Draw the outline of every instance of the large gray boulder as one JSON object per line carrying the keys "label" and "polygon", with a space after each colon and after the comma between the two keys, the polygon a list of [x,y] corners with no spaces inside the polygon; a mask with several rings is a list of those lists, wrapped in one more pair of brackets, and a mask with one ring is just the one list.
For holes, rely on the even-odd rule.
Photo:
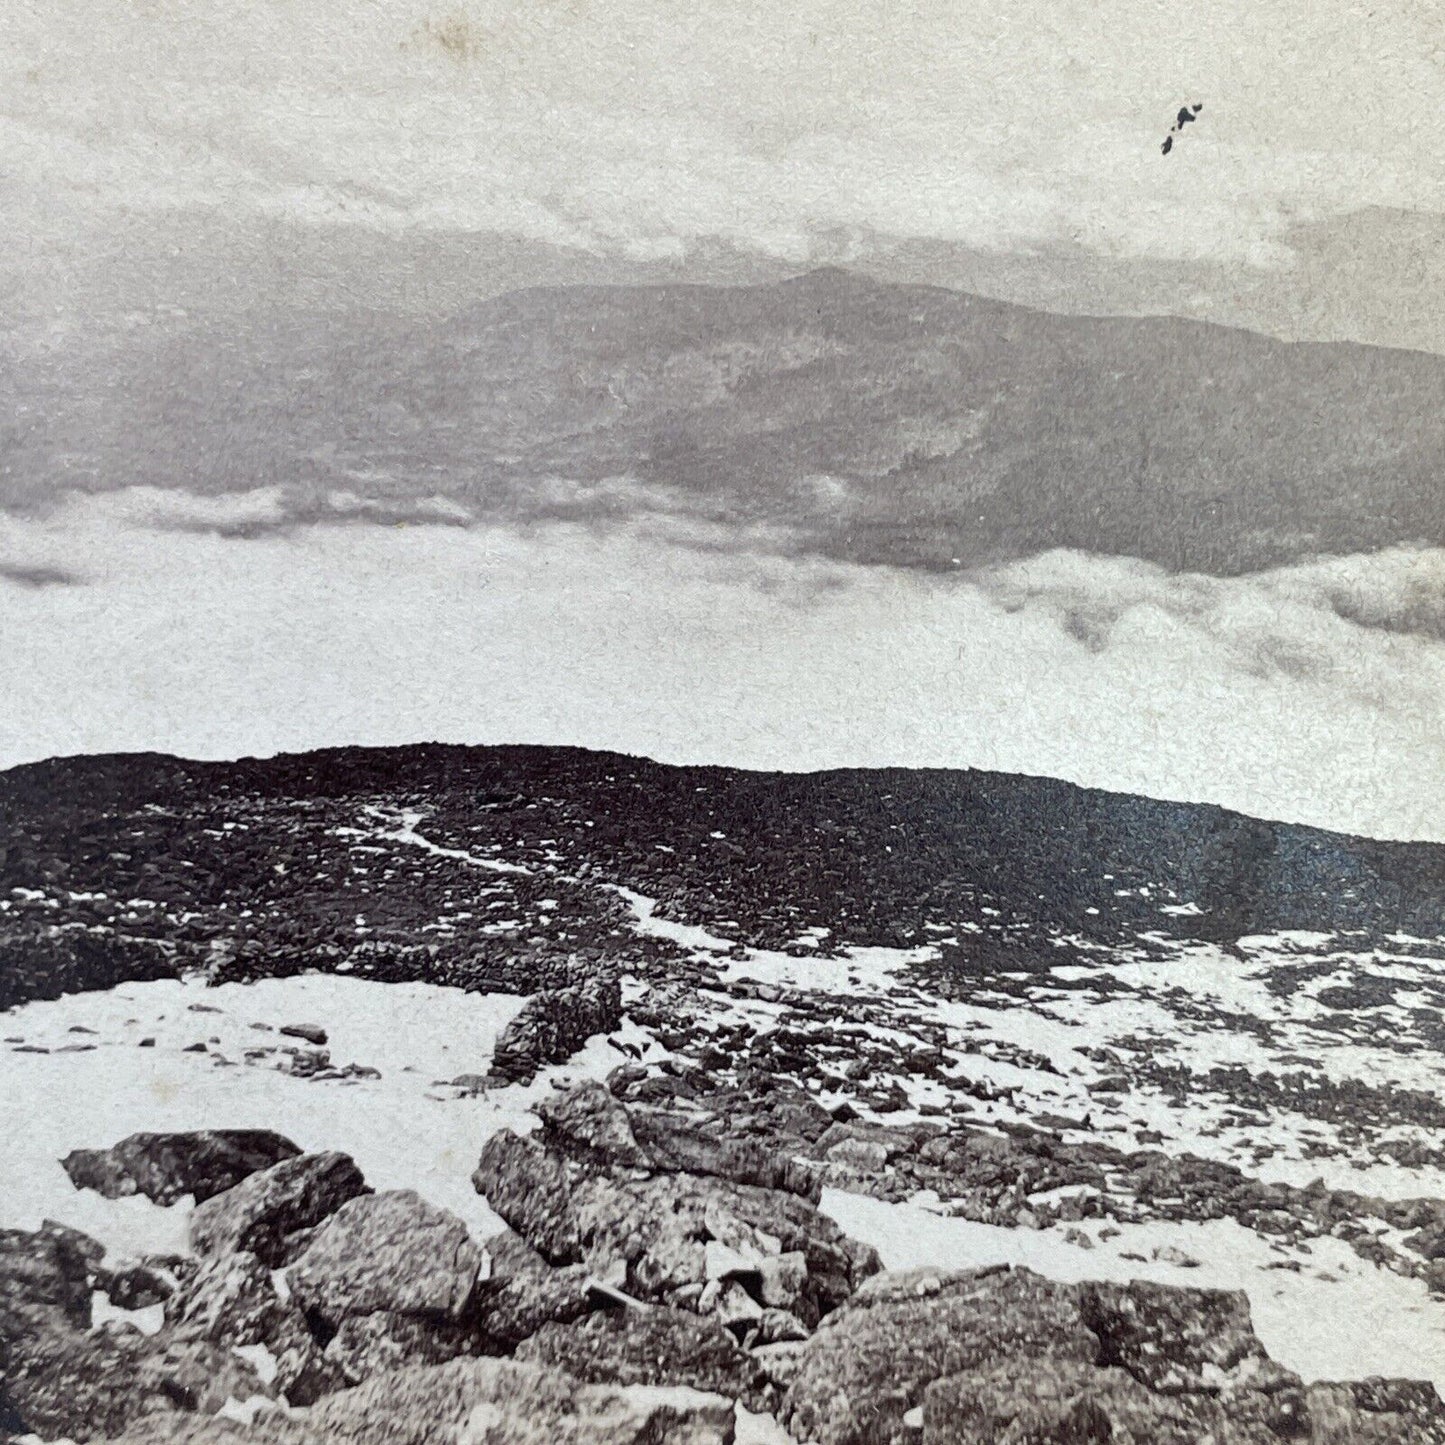
{"label": "large gray boulder", "polygon": [[348,1382],[341,1371],[327,1361],[296,1305],[278,1294],[270,1272],[254,1254],[244,1252],[221,1255],[205,1264],[167,1303],[166,1328],[173,1339],[203,1341],[231,1348],[264,1345],[275,1362],[274,1385],[294,1405],[305,1405]]}
{"label": "large gray boulder", "polygon": [[336,1152],[300,1155],[253,1174],[231,1188],[197,1206],[190,1223],[190,1244],[203,1258],[241,1250],[255,1255],[269,1267],[280,1267],[288,1256],[288,1238],[321,1222],[348,1201],[365,1193],[367,1187],[360,1171],[348,1155]]}
{"label": "large gray boulder", "polygon": [[70,1152],[61,1162],[75,1187],[92,1189],[111,1199],[141,1194],[165,1206],[191,1194],[198,1203],[226,1191],[256,1172],[301,1154],[297,1145],[279,1134],[265,1130],[219,1130],[165,1133],[134,1133],[108,1149],[81,1149]]}
{"label": "large gray boulder", "polygon": [[1187,1289],[1138,1280],[1126,1284],[1092,1283],[1082,1286],[1079,1295],[1083,1320],[1101,1341],[1100,1362],[1119,1365],[1152,1390],[1165,1393],[1185,1393],[1217,1388],[1238,1376],[1256,1378],[1268,1362],[1263,1344],[1254,1333],[1247,1294],[1242,1291]]}
{"label": "large gray boulder", "polygon": [[492,1264],[488,1278],[479,1282],[476,1307],[479,1336],[487,1353],[508,1353],[548,1323],[566,1324],[585,1316],[593,1308],[587,1270],[581,1265],[554,1267],[516,1233],[506,1231],[484,1242]]}
{"label": "large gray boulder", "polygon": [[763,1403],[767,1385],[765,1374],[718,1319],[660,1306],[601,1311],[571,1324],[551,1323],[543,1326],[516,1349],[516,1359],[565,1371],[594,1384],[685,1386],[742,1400],[755,1407]]}
{"label": "large gray boulder", "polygon": [[156,1420],[144,1422],[123,1437],[124,1445],[384,1445],[733,1445],[735,1412],[732,1400],[683,1388],[613,1387],[582,1384],[570,1375],[504,1359],[468,1359],[432,1367],[411,1367],[373,1377],[361,1386],[327,1397],[301,1418],[265,1413],[246,1429],[223,1421]]}
{"label": "large gray boulder", "polygon": [[865,1283],[846,1306],[827,1317],[801,1351],[798,1370],[786,1394],[781,1416],[796,1437],[823,1445],[887,1445],[910,1435],[904,1416],[923,1403],[926,1388],[941,1378],[989,1369],[1008,1360],[1047,1360],[1093,1365],[1099,1352],[1099,1340],[1084,1324],[1071,1291],[1023,1269],[956,1273],[929,1271],[879,1275]]}
{"label": "large gray boulder", "polygon": [[475,1301],[478,1282],[489,1262],[485,1253],[471,1238],[464,1222],[449,1212],[429,1204],[412,1191],[391,1191],[350,1199],[324,1223],[286,1274],[294,1297],[308,1316],[336,1329],[348,1317],[383,1311],[455,1322],[467,1316]]}

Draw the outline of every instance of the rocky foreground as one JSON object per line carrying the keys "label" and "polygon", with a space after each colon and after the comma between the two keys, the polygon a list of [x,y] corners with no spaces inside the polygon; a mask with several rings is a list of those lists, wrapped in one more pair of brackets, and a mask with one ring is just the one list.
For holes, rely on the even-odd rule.
{"label": "rocky foreground", "polygon": [[[195,1199],[186,1254],[119,1261],[98,1241],[61,1225],[0,1233],[0,1430],[52,1440],[326,1442],[636,1442],[647,1445],[727,1445],[739,1436],[843,1445],[962,1442],[1271,1445],[1275,1442],[1445,1442],[1445,1407],[1431,1384],[1394,1378],[1311,1385],[1267,1357],[1243,1294],[1142,1282],[1058,1284],[1024,1268],[892,1273],[816,1208],[830,1170],[882,1170],[891,1144],[884,1127],[841,1124],[800,1090],[783,1084],[724,1115],[691,1099],[692,1074],[625,1067],[542,1100],[534,1133],[497,1132],[483,1146],[472,1181],[509,1230],[478,1241],[459,1218],[406,1190],[374,1191],[344,1153],[303,1153],[285,1137],[264,1131],[140,1135],[64,1160],[74,1184],[114,1198]],[[1002,1167],[1000,1150],[960,1132],[930,1154],[934,1170]]]}

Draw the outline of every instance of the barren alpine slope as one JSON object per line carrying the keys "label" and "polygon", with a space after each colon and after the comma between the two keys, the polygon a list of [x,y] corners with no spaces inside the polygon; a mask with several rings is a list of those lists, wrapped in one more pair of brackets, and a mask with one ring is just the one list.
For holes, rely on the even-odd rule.
{"label": "barren alpine slope", "polygon": [[44,1439],[713,1440],[744,1434],[815,1442],[1445,1440],[1445,1104],[1441,1103],[1445,850],[1380,843],[1011,775],[903,770],[796,775],[679,768],[571,749],[415,747],[201,764],[150,755],[59,760],[0,776],[0,1061],[6,1166],[0,1188],[0,1429]]}

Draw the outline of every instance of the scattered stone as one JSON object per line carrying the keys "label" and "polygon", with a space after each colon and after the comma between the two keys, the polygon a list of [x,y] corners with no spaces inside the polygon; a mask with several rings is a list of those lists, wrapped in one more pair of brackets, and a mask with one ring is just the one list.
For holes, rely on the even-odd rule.
{"label": "scattered stone", "polygon": [[325,1046],[328,1042],[328,1032],[319,1025],[307,1023],[293,1023],[279,1026],[277,1032],[284,1036],[295,1037],[317,1046]]}

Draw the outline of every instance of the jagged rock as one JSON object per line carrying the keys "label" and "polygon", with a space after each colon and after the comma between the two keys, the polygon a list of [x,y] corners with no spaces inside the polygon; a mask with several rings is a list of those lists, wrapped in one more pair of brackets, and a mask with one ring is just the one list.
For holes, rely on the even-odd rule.
{"label": "jagged rock", "polygon": [[507,1231],[484,1242],[491,1260],[490,1277],[478,1284],[476,1307],[479,1332],[489,1352],[506,1353],[548,1323],[566,1324],[585,1316],[593,1307],[589,1298],[587,1270],[583,1266],[554,1267],[517,1234]]}
{"label": "jagged rock", "polygon": [[108,1149],[71,1151],[61,1162],[76,1188],[90,1188],[111,1199],[140,1193],[165,1206],[191,1194],[198,1203],[228,1190],[252,1174],[300,1154],[298,1146],[278,1134],[264,1130],[225,1130],[170,1133],[135,1133]]}
{"label": "jagged rock", "polygon": [[91,1331],[90,1262],[75,1244],[58,1233],[0,1231],[0,1432],[77,1440],[118,1433],[139,1415],[156,1410],[218,1408],[231,1393],[240,1398],[265,1391],[258,1377],[238,1358],[205,1342],[150,1338],[127,1326]]}
{"label": "jagged rock", "polygon": [[535,1109],[542,1120],[547,1141],[565,1153],[577,1153],[624,1167],[653,1168],[652,1157],[638,1144],[627,1112],[604,1084],[589,1080],[540,1102]]}
{"label": "jagged rock", "polygon": [[588,1382],[621,1385],[682,1385],[756,1403],[761,1401],[767,1382],[761,1370],[720,1322],[682,1310],[655,1307],[598,1312],[574,1324],[547,1324],[517,1348],[516,1359],[564,1370]]}
{"label": "jagged rock", "polygon": [[705,1175],[763,1188],[791,1192],[816,1204],[821,1195],[821,1181],[813,1167],[805,1161],[795,1160],[755,1140],[712,1136],[685,1122],[668,1115],[638,1110],[630,1114],[633,1132],[657,1170]]}
{"label": "jagged rock", "polygon": [[367,1186],[357,1165],[344,1153],[328,1152],[295,1157],[248,1176],[243,1182],[197,1206],[190,1224],[190,1243],[198,1255],[209,1256],[234,1251],[250,1251],[270,1267],[278,1267],[286,1257],[285,1241],[289,1235],[319,1223],[346,1202],[364,1193]]}
{"label": "jagged rock", "polygon": [[379,1373],[408,1365],[435,1365],[478,1352],[478,1338],[473,1330],[456,1324],[388,1311],[346,1317],[326,1347],[325,1360],[352,1385]]}
{"label": "jagged rock", "polygon": [[560,1264],[581,1262],[581,1238],[572,1199],[573,1177],[564,1158],[535,1142],[504,1128],[486,1141],[471,1182],[501,1218],[550,1262]]}
{"label": "jagged rock", "polygon": [[593,1035],[612,1032],[621,1026],[622,1014],[621,988],[617,978],[609,976],[586,980],[570,987],[543,989],[532,997],[506,1026],[494,1045],[491,1074],[499,1082],[512,1083],[529,1081],[543,1065],[566,1062]]}
{"label": "jagged rock", "polygon": [[1099,1341],[1083,1324],[1070,1291],[1028,1271],[1002,1269],[952,1273],[929,1271],[879,1275],[864,1283],[848,1304],[825,1319],[801,1351],[798,1371],[786,1394],[781,1417],[797,1437],[825,1445],[880,1445],[905,1438],[904,1414],[921,1404],[927,1386],[943,1377],[988,1368],[1002,1360],[1044,1359],[1093,1364]]}
{"label": "jagged rock", "polygon": [[681,1387],[612,1387],[583,1384],[560,1372],[502,1359],[469,1359],[431,1367],[413,1367],[387,1373],[321,1401],[303,1418],[264,1413],[246,1430],[226,1422],[170,1419],[143,1422],[123,1438],[126,1445],[280,1445],[515,1445],[731,1445],[734,1429],[734,1401]]}
{"label": "jagged rock", "polygon": [[304,1253],[288,1270],[287,1277],[296,1301],[308,1314],[335,1329],[346,1317],[379,1311],[426,1315],[448,1321],[460,1320],[473,1302],[479,1277],[490,1260],[471,1238],[463,1221],[446,1211],[430,1205],[412,1191],[390,1191],[353,1198],[338,1209],[315,1234]]}
{"label": "jagged rock", "polygon": [[715,1239],[737,1251],[742,1243],[762,1256],[801,1253],[807,1273],[796,1293],[777,1297],[810,1325],[849,1296],[859,1281],[879,1268],[876,1252],[853,1242],[798,1194],[685,1173],[661,1174],[641,1179],[614,1179],[570,1161],[537,1143],[505,1132],[489,1140],[473,1179],[496,1212],[554,1264],[584,1263],[590,1271],[640,1297],[670,1304],[694,1304],[707,1284],[707,1242]]}
{"label": "jagged rock", "polygon": [[263,1345],[271,1352],[276,1364],[275,1385],[293,1404],[304,1405],[345,1383],[340,1372],[325,1360],[297,1306],[278,1296],[270,1272],[254,1254],[242,1252],[223,1255],[205,1265],[187,1285],[169,1300],[166,1315],[167,1329],[173,1338],[202,1340],[228,1347]]}
{"label": "jagged rock", "polygon": [[134,1262],[104,1273],[96,1282],[104,1291],[111,1304],[121,1309],[134,1310],[145,1308],[165,1301],[172,1295],[175,1287],[173,1281],[164,1274],[144,1263]]}
{"label": "jagged rock", "polygon": [[1101,1341],[1100,1363],[1121,1366],[1150,1389],[1162,1393],[1195,1392],[1238,1377],[1252,1378],[1270,1364],[1263,1346],[1254,1333],[1247,1296],[1241,1291],[1183,1289],[1142,1281],[1126,1284],[1097,1283],[1080,1286],[1081,1318]]}

